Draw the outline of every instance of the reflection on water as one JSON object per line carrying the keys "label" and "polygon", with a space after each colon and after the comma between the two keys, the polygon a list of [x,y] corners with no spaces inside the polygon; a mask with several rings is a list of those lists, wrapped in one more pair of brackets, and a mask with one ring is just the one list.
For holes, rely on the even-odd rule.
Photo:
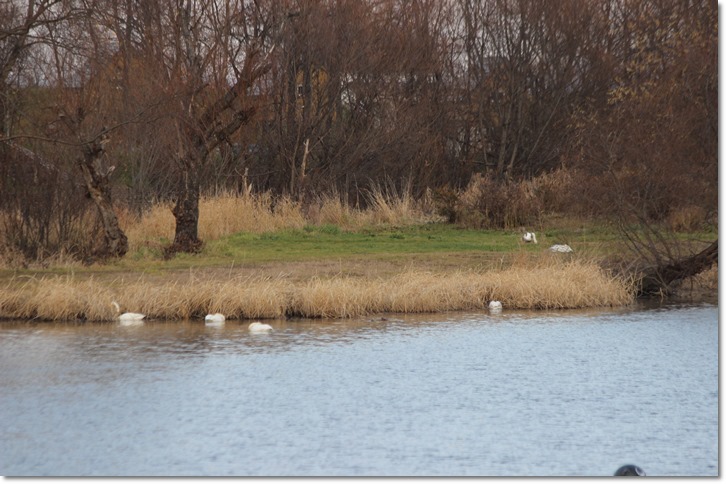
{"label": "reflection on water", "polygon": [[246,322],[229,321],[221,327],[205,326],[203,322],[152,322],[132,327],[104,324],[1,323],[0,336],[0,474],[5,475],[507,475],[611,475],[622,463],[636,462],[650,475],[718,475],[718,308],[711,306],[608,311],[425,315],[353,320],[283,320],[270,322],[275,330],[268,334],[249,334]]}

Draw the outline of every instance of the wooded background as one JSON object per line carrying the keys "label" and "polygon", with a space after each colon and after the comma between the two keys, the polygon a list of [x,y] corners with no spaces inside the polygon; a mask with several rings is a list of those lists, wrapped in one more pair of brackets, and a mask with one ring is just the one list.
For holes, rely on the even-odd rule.
{"label": "wooded background", "polygon": [[78,222],[99,228],[109,255],[123,255],[128,248],[114,215],[114,206],[125,206],[140,214],[154,201],[172,200],[177,224],[173,250],[194,251],[201,245],[196,233],[199,194],[220,191],[268,190],[303,202],[313,194],[334,191],[351,203],[362,203],[360,192],[382,182],[410,190],[415,198],[432,192],[443,205],[477,182],[483,199],[520,182],[550,176],[562,183],[557,209],[592,217],[618,210],[643,221],[658,221],[682,212],[705,224],[717,220],[718,156],[717,1],[699,0],[126,0],[5,0],[0,3],[0,205],[5,230],[30,259],[58,249],[42,242],[51,225],[68,228],[65,248],[84,245],[70,233]]}

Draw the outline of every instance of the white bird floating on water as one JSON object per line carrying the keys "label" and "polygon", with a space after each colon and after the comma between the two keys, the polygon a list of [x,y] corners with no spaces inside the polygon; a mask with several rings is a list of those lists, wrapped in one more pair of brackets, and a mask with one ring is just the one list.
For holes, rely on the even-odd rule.
{"label": "white bird floating on water", "polygon": [[532,243],[536,244],[538,243],[534,232],[527,232],[522,236],[522,240],[526,243]]}
{"label": "white bird floating on water", "polygon": [[488,307],[490,311],[495,312],[500,312],[502,309],[502,303],[499,301],[491,301]]}
{"label": "white bird floating on water", "polygon": [[249,325],[248,330],[251,332],[265,332],[272,331],[273,329],[271,325],[258,322],[254,322]]}
{"label": "white bird floating on water", "polygon": [[569,245],[565,244],[554,244],[548,249],[552,252],[569,253],[570,253],[574,252],[572,248]]}
{"label": "white bird floating on water", "polygon": [[112,304],[115,308],[117,313],[117,318],[122,325],[142,324],[145,317],[145,315],[140,313],[136,313],[128,312],[120,314],[120,307],[118,303],[114,301]]}
{"label": "white bird floating on water", "polygon": [[223,314],[219,313],[215,313],[213,314],[209,314],[205,316],[205,323],[208,324],[215,324],[224,323],[225,321],[225,317]]}

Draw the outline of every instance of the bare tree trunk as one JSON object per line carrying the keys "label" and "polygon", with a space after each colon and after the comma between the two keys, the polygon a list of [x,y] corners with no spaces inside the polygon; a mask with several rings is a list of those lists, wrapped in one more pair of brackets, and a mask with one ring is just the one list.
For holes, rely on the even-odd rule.
{"label": "bare tree trunk", "polygon": [[83,150],[83,157],[79,159],[79,163],[89,195],[94,202],[100,214],[104,232],[104,244],[98,255],[103,258],[114,257],[122,257],[128,252],[128,239],[119,225],[117,217],[113,209],[109,179],[114,167],[104,168],[101,163],[101,159],[105,152],[104,146],[109,138],[102,137],[84,145]]}
{"label": "bare tree trunk", "polygon": [[713,264],[718,262],[718,239],[704,250],[692,256],[664,265],[657,266],[646,271],[642,277],[640,283],[639,296],[649,296],[667,293],[669,286],[674,282],[689,277],[693,276],[711,267]]}
{"label": "bare tree trunk", "polygon": [[302,201],[304,197],[306,178],[306,170],[307,160],[309,153],[309,138],[304,141],[304,148],[301,165],[299,170],[297,184],[295,187],[296,200]]}
{"label": "bare tree trunk", "polygon": [[200,185],[199,163],[194,160],[188,159],[188,154],[186,159],[181,161],[183,168],[176,193],[178,197],[172,210],[176,222],[175,235],[172,245],[165,249],[165,254],[168,258],[178,252],[197,253],[201,250],[203,243],[198,236]]}

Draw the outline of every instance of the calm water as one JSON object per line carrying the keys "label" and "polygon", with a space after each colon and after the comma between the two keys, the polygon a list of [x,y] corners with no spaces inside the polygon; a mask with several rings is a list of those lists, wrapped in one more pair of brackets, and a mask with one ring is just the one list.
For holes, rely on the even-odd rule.
{"label": "calm water", "polygon": [[610,475],[623,463],[637,463],[650,475],[718,475],[718,308],[712,305],[628,311],[435,315],[384,321],[277,321],[273,334],[251,335],[241,323],[230,321],[222,328],[209,328],[198,322],[150,322],[140,327],[121,327],[114,324],[0,324],[0,475],[158,475],[389,476]]}

